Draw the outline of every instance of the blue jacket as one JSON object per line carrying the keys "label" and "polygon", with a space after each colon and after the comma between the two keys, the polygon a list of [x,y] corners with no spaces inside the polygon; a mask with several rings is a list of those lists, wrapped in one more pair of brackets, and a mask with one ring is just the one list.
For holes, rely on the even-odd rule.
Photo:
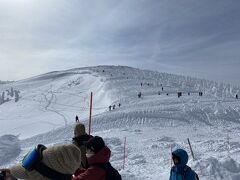
{"label": "blue jacket", "polygon": [[[178,149],[172,153],[180,158],[180,164],[173,166],[170,173],[170,177],[169,180],[197,180],[196,175],[196,173],[187,166],[188,159],[188,155],[186,151],[182,149]],[[184,176],[185,173],[185,178]]]}

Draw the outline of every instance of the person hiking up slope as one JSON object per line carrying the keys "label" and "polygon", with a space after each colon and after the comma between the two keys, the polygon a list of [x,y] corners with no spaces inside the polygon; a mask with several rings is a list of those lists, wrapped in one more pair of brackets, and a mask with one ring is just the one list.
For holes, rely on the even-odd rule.
{"label": "person hiking up slope", "polygon": [[173,152],[172,153],[172,157],[174,164],[174,165],[171,170],[170,175],[170,176],[169,180],[199,180],[198,175],[188,166],[187,165],[188,159],[188,155],[186,151],[182,149],[178,149]]}
{"label": "person hiking up slope", "polygon": [[87,169],[80,169],[76,171],[74,175],[73,180],[121,180],[121,177],[117,171],[113,168],[109,162],[110,157],[111,153],[110,149],[106,146],[102,138],[97,136],[95,136],[85,143],[86,149],[86,153],[87,159],[89,166]]}

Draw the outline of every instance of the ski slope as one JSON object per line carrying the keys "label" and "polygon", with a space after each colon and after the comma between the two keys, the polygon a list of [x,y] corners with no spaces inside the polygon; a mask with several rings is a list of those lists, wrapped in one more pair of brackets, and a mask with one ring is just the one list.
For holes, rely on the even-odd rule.
{"label": "ski slope", "polygon": [[[201,180],[213,180],[240,180],[240,100],[235,99],[235,95],[240,93],[240,88],[225,84],[221,84],[206,80],[138,69],[122,66],[98,66],[53,72],[15,82],[0,84],[0,93],[12,87],[20,92],[19,102],[9,101],[0,105],[1,136],[0,141],[0,157],[4,157],[8,149],[17,149],[15,153],[10,153],[10,158],[0,159],[0,166],[5,167],[20,161],[25,153],[32,147],[39,143],[50,145],[65,143],[71,143],[76,115],[88,127],[89,101],[90,92],[93,91],[93,135],[99,135],[103,137],[112,150],[111,162],[119,169],[125,180],[147,180],[168,180],[171,166],[171,150],[180,147],[187,150],[190,157],[189,164],[199,175]],[[123,170],[123,141],[125,136],[127,140],[127,161]],[[193,147],[195,159],[192,159],[187,141],[188,137]],[[115,104],[117,109],[109,111],[108,107]],[[141,99],[136,96],[139,92],[143,93]],[[176,92],[184,93],[179,99]],[[199,97],[198,92],[203,92],[203,96]],[[117,107],[120,102],[122,107]]]}

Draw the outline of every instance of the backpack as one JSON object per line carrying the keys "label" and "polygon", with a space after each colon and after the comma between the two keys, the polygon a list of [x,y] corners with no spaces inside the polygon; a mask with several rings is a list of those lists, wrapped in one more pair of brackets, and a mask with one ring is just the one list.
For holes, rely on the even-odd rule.
{"label": "backpack", "polygon": [[196,176],[196,180],[199,180],[199,178],[198,174],[194,171],[188,166],[185,166],[184,169],[183,173],[180,175],[182,175],[184,180],[186,179],[186,175],[188,171],[192,171],[195,175]]}
{"label": "backpack", "polygon": [[96,164],[94,165],[105,170],[106,174],[106,180],[122,180],[121,176],[118,171],[114,168],[112,166],[109,161],[108,163],[102,164]]}

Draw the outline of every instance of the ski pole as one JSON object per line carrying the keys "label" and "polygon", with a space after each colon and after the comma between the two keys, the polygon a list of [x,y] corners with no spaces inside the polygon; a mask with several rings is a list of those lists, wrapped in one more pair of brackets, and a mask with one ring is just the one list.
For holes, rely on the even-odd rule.
{"label": "ski pole", "polygon": [[171,150],[170,155],[171,159],[170,157],[171,165],[171,169],[172,167],[172,144],[170,144],[170,152]]}
{"label": "ski pole", "polygon": [[192,157],[193,157],[193,160],[195,160],[194,154],[192,148],[189,138],[187,138],[190,149]]}
{"label": "ski pole", "polygon": [[123,170],[125,168],[126,154],[126,136],[124,139],[124,151],[123,164]]}
{"label": "ski pole", "polygon": [[92,104],[93,92],[91,92],[90,103],[90,108],[89,121],[89,136],[91,134],[91,130],[92,120]]}

